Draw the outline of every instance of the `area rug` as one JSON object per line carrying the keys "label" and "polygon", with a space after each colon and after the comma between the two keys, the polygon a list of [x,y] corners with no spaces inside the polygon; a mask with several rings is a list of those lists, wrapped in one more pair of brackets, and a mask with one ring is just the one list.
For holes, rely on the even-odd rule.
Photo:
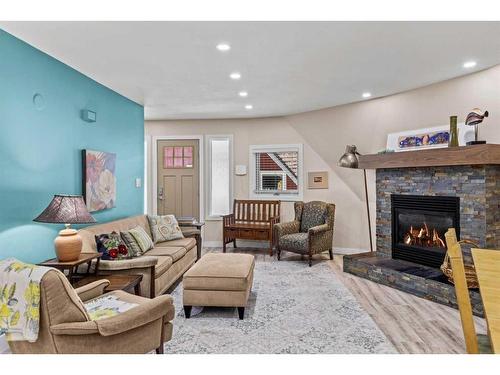
{"label": "area rug", "polygon": [[362,353],[396,353],[396,350],[345,286],[338,280],[330,266],[325,262],[319,262],[310,267],[304,261],[256,261],[253,287],[245,314],[245,320],[239,320],[236,308],[205,308],[198,314],[185,320],[182,304],[182,283],[173,292],[176,315],[173,323],[174,331],[172,340],[165,344],[165,353],[227,353]]}

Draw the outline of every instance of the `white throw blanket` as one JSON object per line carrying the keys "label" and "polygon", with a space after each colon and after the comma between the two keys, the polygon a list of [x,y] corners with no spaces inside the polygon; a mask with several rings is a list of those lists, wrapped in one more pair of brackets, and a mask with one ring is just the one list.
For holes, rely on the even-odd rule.
{"label": "white throw blanket", "polygon": [[8,341],[25,341],[34,342],[38,339],[40,311],[40,283],[42,278],[47,271],[53,268],[38,266],[31,264],[24,263],[14,258],[9,258],[4,260],[0,261],[0,333],[5,333]]}

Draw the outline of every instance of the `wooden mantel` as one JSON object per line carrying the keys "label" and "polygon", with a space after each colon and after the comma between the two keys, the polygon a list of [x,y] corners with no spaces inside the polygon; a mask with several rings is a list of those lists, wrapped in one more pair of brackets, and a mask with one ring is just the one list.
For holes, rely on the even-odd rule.
{"label": "wooden mantel", "polygon": [[395,152],[391,153],[363,155],[359,156],[359,169],[365,169],[407,168],[414,167],[448,166],[467,165],[491,165],[500,164],[500,145],[496,144],[485,144],[481,145],[467,146],[422,150],[418,151]]}

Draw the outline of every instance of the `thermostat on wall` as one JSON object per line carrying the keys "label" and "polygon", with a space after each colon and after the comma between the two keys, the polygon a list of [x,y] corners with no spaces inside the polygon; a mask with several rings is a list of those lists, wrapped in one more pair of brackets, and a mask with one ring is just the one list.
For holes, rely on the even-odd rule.
{"label": "thermostat on wall", "polygon": [[94,112],[90,110],[84,109],[81,113],[82,119],[87,122],[96,122],[96,112]]}
{"label": "thermostat on wall", "polygon": [[235,174],[239,176],[242,176],[247,174],[247,169],[246,165],[236,165],[235,168]]}

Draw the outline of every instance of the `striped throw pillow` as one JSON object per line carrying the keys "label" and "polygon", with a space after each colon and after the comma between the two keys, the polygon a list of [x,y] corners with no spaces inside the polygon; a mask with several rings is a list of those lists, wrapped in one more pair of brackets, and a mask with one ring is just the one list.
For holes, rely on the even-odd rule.
{"label": "striped throw pillow", "polygon": [[145,252],[153,248],[154,246],[153,242],[149,235],[146,232],[141,226],[138,226],[128,231],[134,238],[143,252]]}
{"label": "striped throw pillow", "polygon": [[131,257],[136,257],[140,256],[144,253],[135,239],[132,234],[127,231],[128,232],[120,232],[121,237],[123,241],[126,245],[128,249],[129,253]]}

